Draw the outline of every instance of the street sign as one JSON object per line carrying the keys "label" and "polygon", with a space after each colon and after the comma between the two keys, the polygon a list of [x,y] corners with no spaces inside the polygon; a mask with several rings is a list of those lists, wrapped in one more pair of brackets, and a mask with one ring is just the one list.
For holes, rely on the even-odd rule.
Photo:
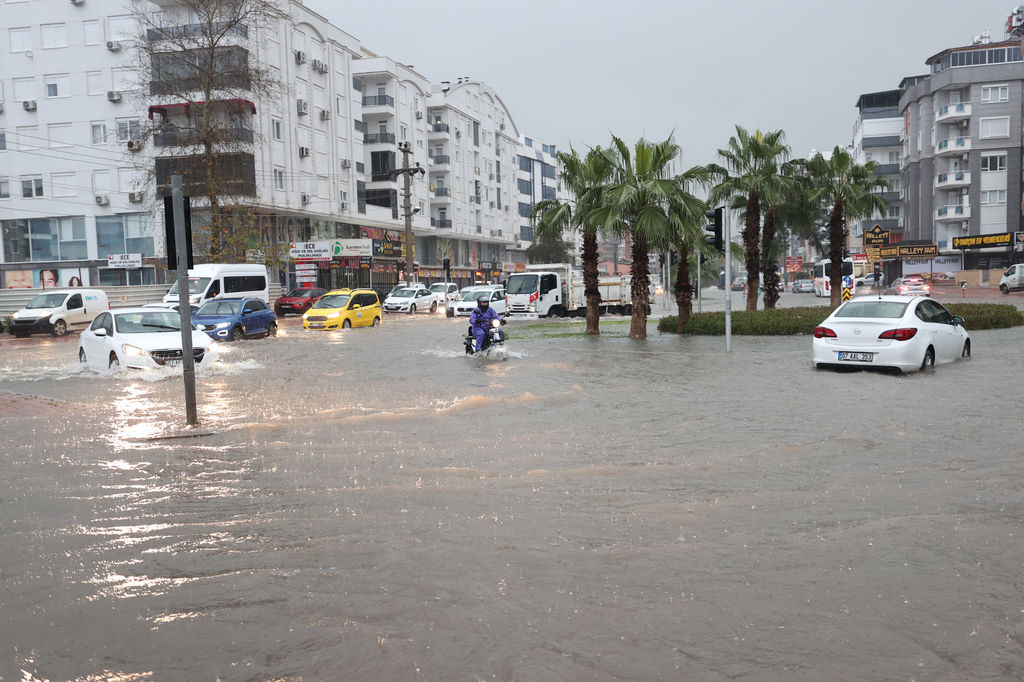
{"label": "street sign", "polygon": [[803,267],[803,258],[799,256],[787,256],[785,260],[785,270],[787,273],[794,272],[800,272]]}
{"label": "street sign", "polygon": [[108,254],[108,268],[125,269],[138,269],[142,267],[142,257],[141,253],[131,253],[127,254]]}
{"label": "street sign", "polygon": [[851,297],[851,289],[843,286],[842,293],[842,302],[849,301]]}

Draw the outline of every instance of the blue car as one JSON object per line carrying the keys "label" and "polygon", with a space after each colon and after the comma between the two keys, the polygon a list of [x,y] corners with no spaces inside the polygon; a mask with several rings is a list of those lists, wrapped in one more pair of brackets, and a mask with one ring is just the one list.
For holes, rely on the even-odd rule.
{"label": "blue car", "polygon": [[269,308],[265,302],[256,298],[236,298],[218,297],[205,303],[197,310],[192,318],[193,323],[213,339],[237,341],[247,337],[260,336],[275,336],[277,332],[277,318],[273,310]]}

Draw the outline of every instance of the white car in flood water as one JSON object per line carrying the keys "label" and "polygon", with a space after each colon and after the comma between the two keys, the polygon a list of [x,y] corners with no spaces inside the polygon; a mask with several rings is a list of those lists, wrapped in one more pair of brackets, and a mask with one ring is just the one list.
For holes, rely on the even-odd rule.
{"label": "white car in flood water", "polygon": [[[101,312],[79,338],[79,360],[94,369],[104,370],[121,366],[139,369],[179,365],[182,361],[182,347],[180,315],[174,311],[151,308],[128,308]],[[193,328],[192,335],[193,355],[197,364],[203,362],[214,342],[206,333]]]}
{"label": "white car in flood water", "polygon": [[962,317],[954,316],[939,303],[927,297],[893,296],[862,296],[842,304],[815,329],[812,344],[813,364],[817,367],[895,368],[903,372],[923,370],[964,357],[971,357],[971,342]]}

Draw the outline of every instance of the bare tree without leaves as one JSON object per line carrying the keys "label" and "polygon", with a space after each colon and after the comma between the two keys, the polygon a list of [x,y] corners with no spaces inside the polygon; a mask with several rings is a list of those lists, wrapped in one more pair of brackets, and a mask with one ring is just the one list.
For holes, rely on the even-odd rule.
{"label": "bare tree without leaves", "polygon": [[281,94],[283,87],[269,67],[259,61],[251,48],[267,32],[276,29],[283,16],[271,0],[182,0],[160,13],[138,10],[135,15],[142,32],[138,45],[139,72],[153,124],[143,135],[153,144],[155,160],[152,170],[159,195],[167,194],[170,174],[181,174],[187,195],[193,196],[193,225],[204,225],[206,234],[196,235],[197,256],[204,251],[211,262],[223,259],[239,260],[259,229],[255,212],[257,190],[254,145],[260,141],[259,131],[254,128],[255,102],[263,102]]}

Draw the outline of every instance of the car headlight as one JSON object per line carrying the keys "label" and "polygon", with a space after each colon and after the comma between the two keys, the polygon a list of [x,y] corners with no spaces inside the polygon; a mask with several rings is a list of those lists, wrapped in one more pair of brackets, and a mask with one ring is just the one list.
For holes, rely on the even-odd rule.
{"label": "car headlight", "polygon": [[215,328],[220,329],[225,328],[230,326],[232,324],[229,322],[220,322],[222,323],[217,323]]}
{"label": "car headlight", "polygon": [[335,312],[328,314],[326,318],[331,319],[337,318],[340,316],[340,312],[336,311]]}
{"label": "car headlight", "polygon": [[141,357],[148,356],[149,352],[143,349],[133,345],[127,344],[122,344],[122,353],[127,356],[136,356]]}

